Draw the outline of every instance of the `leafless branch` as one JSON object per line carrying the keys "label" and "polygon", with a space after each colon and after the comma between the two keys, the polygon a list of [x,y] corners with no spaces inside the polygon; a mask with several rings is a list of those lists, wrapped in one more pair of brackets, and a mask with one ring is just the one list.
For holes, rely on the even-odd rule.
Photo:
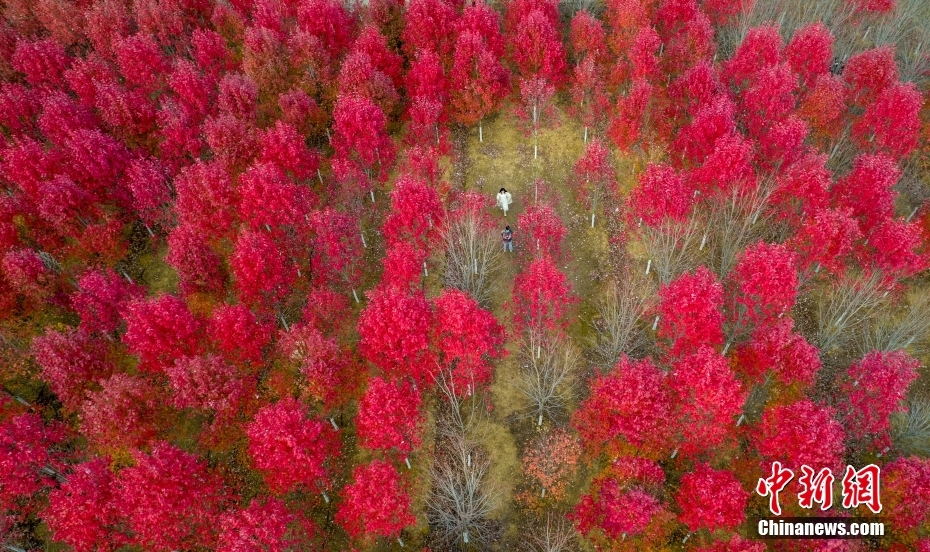
{"label": "leafless branch", "polygon": [[930,458],[930,402],[923,400],[909,400],[906,412],[895,414],[892,419],[892,439],[896,448],[904,454],[912,454]]}
{"label": "leafless branch", "polygon": [[497,534],[497,524],[490,517],[499,504],[500,493],[487,479],[491,461],[486,451],[463,435],[446,440],[437,454],[430,472],[432,489],[426,503],[427,515],[434,540],[443,549],[467,549],[471,547],[487,550]]}
{"label": "leafless branch", "polygon": [[562,515],[558,520],[553,520],[551,514],[547,514],[545,527],[535,528],[529,536],[529,542],[526,543],[526,549],[531,552],[569,552],[573,550],[577,550],[577,546],[575,542],[575,529],[570,525]]}
{"label": "leafless branch", "polygon": [[628,272],[621,282],[611,282],[605,294],[595,303],[599,317],[593,324],[597,334],[595,350],[604,366],[609,368],[615,365],[624,354],[632,357],[641,355],[648,345],[648,338],[638,323],[655,296],[655,288],[649,279],[637,272],[632,274]]}
{"label": "leafless branch", "polygon": [[529,332],[523,343],[521,358],[521,374],[516,386],[526,396],[529,414],[537,419],[537,425],[542,425],[543,415],[555,420],[562,412],[571,398],[574,388],[574,376],[581,361],[581,353],[568,338],[536,332]]}
{"label": "leafless branch", "polygon": [[490,306],[491,293],[502,256],[502,246],[499,236],[480,217],[480,213],[468,213],[458,219],[449,221],[444,229],[445,255],[443,270],[446,287],[462,290],[470,294],[484,307]]}
{"label": "leafless branch", "polygon": [[637,230],[649,261],[648,266],[650,271],[654,270],[659,279],[660,283],[668,283],[679,275],[697,266],[701,249],[702,233],[704,226],[704,219],[696,213],[683,222],[668,221],[657,227],[652,227],[644,224]]}
{"label": "leafless branch", "polygon": [[882,283],[882,275],[876,271],[869,274],[843,280],[832,286],[821,297],[818,307],[818,344],[823,352],[842,346],[856,331],[866,327],[879,312],[887,293]]}
{"label": "leafless branch", "polygon": [[859,342],[861,354],[865,354],[873,350],[884,351],[902,350],[912,346],[916,348],[922,348],[930,331],[930,292],[922,290],[910,296],[908,302],[897,316],[889,312],[885,316],[877,317],[876,323],[872,326],[863,328],[862,338]]}

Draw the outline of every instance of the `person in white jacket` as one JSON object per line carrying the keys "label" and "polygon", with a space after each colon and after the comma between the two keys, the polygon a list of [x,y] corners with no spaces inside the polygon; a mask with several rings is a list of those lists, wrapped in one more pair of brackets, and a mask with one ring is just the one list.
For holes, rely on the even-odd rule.
{"label": "person in white jacket", "polygon": [[509,207],[512,202],[512,195],[505,188],[501,188],[496,197],[497,199],[497,206],[502,209],[505,217],[506,217]]}

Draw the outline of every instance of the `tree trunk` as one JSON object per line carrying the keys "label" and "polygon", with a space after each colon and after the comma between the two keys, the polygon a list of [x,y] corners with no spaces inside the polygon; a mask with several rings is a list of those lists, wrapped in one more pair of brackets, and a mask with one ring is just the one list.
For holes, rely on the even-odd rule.
{"label": "tree trunk", "polygon": [[479,119],[479,142],[482,142],[483,144],[483,132],[482,121],[483,120]]}

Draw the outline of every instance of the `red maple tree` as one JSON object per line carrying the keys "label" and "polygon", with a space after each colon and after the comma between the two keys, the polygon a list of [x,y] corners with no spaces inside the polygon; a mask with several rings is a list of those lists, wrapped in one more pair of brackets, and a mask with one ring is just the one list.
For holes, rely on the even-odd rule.
{"label": "red maple tree", "polygon": [[210,471],[203,460],[168,443],[159,441],[152,446],[151,453],[133,452],[134,465],[119,472],[115,504],[130,531],[129,543],[151,550],[164,551],[215,546],[217,535],[217,522],[226,500],[226,494],[221,478]]}
{"label": "red maple tree", "polygon": [[408,454],[420,446],[422,426],[425,418],[420,410],[422,401],[418,389],[409,382],[396,381],[387,381],[379,377],[372,377],[369,381],[365,393],[359,401],[356,425],[360,443],[366,448],[385,451],[395,450],[403,454]]}
{"label": "red maple tree", "polygon": [[343,500],[336,515],[336,519],[354,539],[379,536],[397,538],[405,527],[413,525],[416,521],[410,510],[411,500],[395,467],[387,462],[375,460],[368,464],[357,466],[353,471],[353,482],[343,490]]}
{"label": "red maple tree", "polygon": [[328,463],[339,454],[341,445],[338,434],[328,422],[309,418],[308,407],[294,398],[286,398],[258,410],[253,420],[245,427],[249,442],[248,451],[254,466],[262,474],[267,485],[275,493],[285,493],[300,487],[310,490],[329,487],[331,483],[331,469]]}
{"label": "red maple tree", "polygon": [[679,520],[693,532],[703,528],[713,532],[718,529],[733,530],[745,520],[745,511],[750,494],[742,486],[739,480],[733,472],[726,470],[715,470],[705,463],[700,463],[691,471],[682,476],[676,499],[680,509]]}

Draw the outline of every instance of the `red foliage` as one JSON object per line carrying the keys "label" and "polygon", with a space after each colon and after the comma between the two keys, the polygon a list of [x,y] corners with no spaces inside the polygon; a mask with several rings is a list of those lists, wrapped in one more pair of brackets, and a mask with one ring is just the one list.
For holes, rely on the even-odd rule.
{"label": "red foliage", "polygon": [[845,272],[846,262],[853,250],[853,246],[861,237],[858,223],[852,216],[852,211],[848,209],[821,209],[814,212],[807,218],[790,243],[800,256],[800,266],[808,274],[817,267],[840,276]]}
{"label": "red foliage", "polygon": [[262,133],[260,139],[261,152],[259,153],[258,160],[263,163],[273,163],[297,180],[311,178],[319,167],[319,161],[318,154],[309,148],[295,126],[279,120],[275,123],[274,127],[269,128]]}
{"label": "red foliage", "polygon": [[206,236],[224,236],[229,234],[234,222],[236,201],[235,194],[230,178],[224,166],[218,162],[203,163],[199,162],[184,169],[173,182],[178,195],[175,207],[181,225],[188,225],[199,230]]}
{"label": "red foliage", "polygon": [[520,17],[509,37],[512,60],[518,73],[525,78],[540,78],[558,87],[566,80],[566,65],[565,54],[559,31],[558,21],[553,22],[545,11],[535,10],[518,15],[514,14],[515,6],[529,3],[517,1],[508,8],[508,22],[512,16]]}
{"label": "red foliage", "polygon": [[[694,104],[692,118],[690,122],[680,129],[672,147],[681,156],[683,161],[693,164],[703,163],[714,151],[717,142],[736,133],[735,110],[735,105],[726,95],[720,94],[713,95],[708,91],[705,97],[697,96],[692,100]],[[713,86],[709,82],[706,86]]]}
{"label": "red foliage", "polygon": [[258,87],[248,76],[236,73],[228,73],[220,80],[218,89],[217,104],[220,112],[228,114],[245,121],[254,121],[257,114],[256,108],[258,99]]}
{"label": "red foliage", "polygon": [[883,467],[881,478],[881,496],[885,513],[896,528],[903,533],[911,533],[923,526],[930,517],[930,471],[930,461],[912,456],[899,458]]}
{"label": "red foliage", "polygon": [[89,332],[114,332],[122,322],[121,312],[131,300],[139,298],[143,292],[141,287],[127,282],[111,269],[105,270],[92,270],[85,271],[77,281],[78,290],[71,294],[70,300],[72,307],[81,319],[81,328]]}
{"label": "red foliage", "polygon": [[818,349],[807,341],[802,334],[793,332],[794,321],[789,317],[784,317],[774,323],[757,329],[748,343],[737,351],[737,367],[753,381],[760,382],[763,376],[771,370],[779,381],[785,384],[799,382],[805,386],[813,384],[815,377],[821,366],[821,362]]}
{"label": "red foliage", "polygon": [[106,379],[99,382],[100,390],[86,392],[87,397],[80,409],[81,431],[98,450],[109,451],[122,451],[132,448],[138,448],[148,444],[157,437],[160,421],[161,395],[153,384],[145,378],[117,373]]}
{"label": "red foliage", "polygon": [[593,64],[599,65],[607,61],[606,35],[604,29],[603,24],[586,10],[578,10],[570,23],[570,41],[575,59],[581,61],[590,58]]}
{"label": "red foliage", "polygon": [[172,230],[168,237],[168,251],[164,261],[178,272],[180,288],[183,294],[188,295],[199,292],[218,293],[224,290],[226,285],[226,277],[221,257],[210,248],[199,231],[189,226],[182,225]]}
{"label": "red foliage", "polygon": [[697,168],[692,172],[690,177],[695,188],[705,195],[723,192],[740,191],[752,189],[755,182],[755,174],[751,163],[755,157],[753,143],[738,134],[723,135],[714,142],[712,151],[705,159],[703,165]]}
{"label": "red foliage", "polygon": [[338,88],[341,96],[359,96],[369,99],[383,111],[388,114],[394,112],[399,102],[399,98],[396,88],[389,77],[374,67],[373,61],[368,54],[362,51],[353,51],[342,64],[340,70],[338,78]]}
{"label": "red foliage", "polygon": [[769,200],[776,209],[777,217],[794,226],[798,225],[829,205],[829,189],[831,185],[831,174],[826,165],[827,155],[810,152],[792,163],[779,175]]}
{"label": "red foliage", "polygon": [[618,97],[614,116],[611,120],[608,131],[608,135],[618,148],[626,152],[634,145],[646,139],[644,132],[643,123],[648,117],[654,90],[654,86],[643,79],[637,79],[631,86],[627,95]]}
{"label": "red foliage", "polygon": [[48,300],[55,291],[55,274],[45,264],[40,256],[33,249],[12,249],[7,251],[0,262],[0,269],[10,287],[10,290],[38,304]]}
{"label": "red foliage", "polygon": [[749,325],[760,327],[772,324],[794,307],[799,286],[797,271],[798,255],[782,244],[768,244],[761,241],[750,245],[739,254],[737,262],[729,276],[732,283],[732,292],[730,319],[738,327]]}
{"label": "red foliage", "polygon": [[178,408],[193,408],[216,412],[220,416],[230,415],[254,394],[255,382],[241,375],[235,367],[216,355],[193,357],[182,357],[165,370],[173,391],[173,405]]}
{"label": "red foliage", "polygon": [[113,529],[117,524],[120,513],[114,503],[115,485],[113,474],[109,470],[107,458],[95,458],[73,467],[65,482],[49,494],[49,507],[43,514],[43,518],[48,525],[54,540],[66,543],[77,552],[110,552],[119,547],[119,540],[113,533]]}
{"label": "red foliage", "polygon": [[327,488],[330,484],[331,476],[329,461],[339,454],[341,445],[338,434],[327,421],[308,419],[308,408],[294,398],[285,398],[258,411],[253,421],[246,426],[249,443],[248,450],[254,466],[263,476],[268,487],[275,493],[285,493],[300,487],[312,490],[318,487]]}
{"label": "red foliage", "polygon": [[327,208],[311,214],[310,222],[316,233],[313,245],[314,253],[312,260],[312,269],[315,281],[320,284],[332,286],[348,286],[350,290],[360,285],[364,250],[359,233],[359,224],[357,219],[346,213]]}
{"label": "red foliage", "polygon": [[660,289],[658,336],[662,339],[671,356],[675,357],[695,353],[701,345],[717,346],[723,344],[723,315],[721,311],[723,300],[723,288],[714,275],[707,267],[701,266],[693,273],[685,273]]}
{"label": "red foliage", "polygon": [[219,519],[220,531],[217,552],[249,552],[257,548],[267,552],[283,552],[307,545],[302,539],[314,533],[311,519],[297,516],[290,512],[283,501],[274,497],[261,500],[253,499],[248,507],[226,512]]}
{"label": "red foliage", "polygon": [[674,168],[664,165],[650,164],[639,178],[639,186],[633,189],[627,199],[630,218],[634,220],[640,219],[648,225],[655,227],[659,226],[665,221],[684,221],[689,215],[694,195],[686,184],[684,179]]}
{"label": "red foliage", "polygon": [[920,113],[924,103],[924,99],[913,83],[894,83],[880,92],[874,102],[870,103],[861,117],[853,126],[853,138],[861,150],[886,153],[899,161],[906,158],[916,149],[921,128]]}
{"label": "red foliage", "polygon": [[894,160],[887,156],[880,154],[875,155],[863,154],[856,158],[852,171],[837,181],[831,192],[833,202],[837,207],[851,209],[854,217],[858,219],[861,230],[867,235],[883,221],[892,217],[894,213],[894,202],[896,194],[894,187],[901,173]]}
{"label": "red foliage", "polygon": [[475,0],[463,9],[460,17],[456,23],[456,27],[460,35],[469,32],[478,36],[494,58],[501,58],[504,53],[504,40],[500,30],[501,21],[498,12],[487,4],[484,0]]}
{"label": "red foliage", "polygon": [[589,398],[583,402],[573,416],[572,424],[578,430],[587,450],[591,453],[597,454],[605,448],[616,449],[615,439],[621,438],[634,447],[646,447],[653,450],[663,447],[667,438],[670,412],[670,398],[664,374],[650,360],[632,361],[624,356],[608,375],[597,377],[591,384],[591,393]]}
{"label": "red foliage", "polygon": [[803,464],[816,467],[828,467],[837,472],[845,449],[845,434],[840,423],[834,419],[834,409],[818,405],[806,399],[789,405],[783,405],[766,408],[763,413],[761,423],[752,436],[752,443],[764,459],[763,466],[767,466],[773,461],[780,461],[784,466],[797,472]]}
{"label": "red foliage", "polygon": [[778,27],[771,23],[750,29],[732,56],[724,65],[722,74],[726,82],[737,88],[744,88],[752,83],[757,73],[765,69],[779,64],[781,60],[782,42]]}
{"label": "red foliage", "polygon": [[208,118],[201,127],[206,142],[219,162],[230,167],[238,168],[248,163],[255,153],[255,130],[249,123],[226,113]]}
{"label": "red foliage", "polygon": [[517,217],[518,227],[526,235],[526,239],[530,249],[534,249],[537,256],[547,256],[553,259],[558,260],[562,258],[562,244],[567,234],[565,227],[555,210],[547,203],[540,203],[529,207]]}
{"label": "red foliage", "polygon": [[154,159],[135,159],[127,169],[127,184],[132,197],[132,205],[137,215],[148,225],[163,224],[168,218],[168,204],[170,200],[170,189],[168,185],[166,172],[160,162]]}
{"label": "red foliage", "polygon": [[587,536],[593,529],[600,529],[609,539],[618,539],[642,533],[653,518],[662,508],[657,499],[638,488],[622,489],[614,479],[603,479],[592,485],[592,494],[583,496],[571,515],[579,532]]}
{"label": "red foliage", "polygon": [[887,45],[881,47],[860,52],[850,57],[845,66],[842,75],[849,88],[849,95],[853,104],[859,106],[867,106],[875,101],[881,93],[894,84],[898,80],[899,72],[894,58],[895,51],[893,46]]}
{"label": "red foliage", "polygon": [[411,500],[395,467],[387,462],[375,460],[367,465],[357,466],[353,471],[353,482],[342,491],[343,500],[336,515],[336,519],[352,538],[383,536],[393,538],[398,537],[403,529],[416,523],[416,519],[410,511]]}
{"label": "red foliage", "polygon": [[672,417],[680,423],[681,453],[686,456],[694,456],[733,442],[736,419],[741,412],[747,394],[730,368],[726,359],[709,347],[701,346],[696,352],[677,361],[670,375],[669,385],[674,397],[675,413]]}
{"label": "red foliage", "polygon": [[379,377],[372,377],[369,381],[365,393],[359,401],[356,422],[357,433],[362,446],[369,449],[385,451],[395,450],[403,454],[408,454],[420,446],[424,416],[420,409],[422,402],[419,390],[409,382],[395,381],[387,381]]}
{"label": "red foliage", "polygon": [[115,505],[124,517],[131,532],[130,543],[150,550],[165,551],[215,546],[217,521],[225,501],[222,479],[207,470],[206,462],[165,442],[156,442],[150,454],[134,452],[135,465],[124,469],[118,474],[119,487]]}
{"label": "red foliage", "polygon": [[681,510],[679,520],[693,532],[703,528],[713,531],[718,529],[733,530],[745,520],[745,511],[750,494],[742,486],[734,473],[727,470],[715,470],[705,463],[696,465],[694,470],[682,476],[676,500]]}
{"label": "red foliage", "polygon": [[29,501],[32,495],[46,487],[52,486],[54,480],[45,468],[48,467],[55,471],[63,470],[63,457],[60,448],[65,438],[64,427],[54,422],[46,426],[39,415],[34,413],[24,413],[0,423],[0,507],[5,512],[16,510]]}
{"label": "red foliage", "polygon": [[298,22],[300,29],[316,37],[322,42],[328,53],[330,58],[337,59],[347,50],[355,35],[355,22],[353,16],[346,8],[343,3],[335,0],[306,0],[299,3],[298,8]]}
{"label": "red foliage", "polygon": [[[430,50],[425,50],[418,53],[415,61],[411,62],[410,68],[405,77],[405,88],[409,97],[416,99],[427,99],[436,101],[443,105],[447,99],[448,91],[448,82],[444,70],[443,61],[437,54]],[[425,0],[441,4],[444,0]]]}
{"label": "red foliage", "polygon": [[413,176],[402,175],[396,182],[391,193],[391,208],[384,221],[382,232],[388,244],[392,246],[402,242],[407,242],[427,252],[436,246],[444,216],[444,209],[436,188]]}
{"label": "red foliage", "polygon": [[17,42],[15,51],[10,59],[15,70],[25,75],[26,82],[37,88],[54,87],[62,87],[64,83],[63,75],[69,64],[69,59],[63,46],[51,40],[40,40],[33,42],[21,39]]}
{"label": "red foliage", "polygon": [[227,361],[235,363],[246,361],[257,363],[261,360],[264,347],[270,342],[273,329],[273,324],[258,321],[252,313],[244,305],[223,305],[213,311],[207,326],[207,332],[211,342],[218,351],[223,354]]}
{"label": "red foliage", "polygon": [[926,254],[922,252],[924,241],[919,224],[915,222],[907,223],[898,219],[890,219],[882,222],[874,229],[868,237],[868,246],[865,252],[859,252],[860,264],[867,266],[870,261],[887,275],[903,278],[911,276],[925,269],[928,265]]}
{"label": "red foliage", "polygon": [[847,397],[842,414],[850,437],[867,441],[870,445],[878,447],[890,447],[891,416],[897,412],[904,412],[903,403],[910,385],[918,376],[919,361],[911,357],[903,351],[883,352],[873,351],[851,366],[846,374],[841,390]]}
{"label": "red foliage", "polygon": [[505,331],[491,312],[482,309],[470,295],[459,290],[445,289],[439,297],[435,299],[436,317],[432,331],[435,344],[441,355],[443,365],[452,369],[452,380],[456,391],[464,396],[489,383],[493,375],[491,359],[500,358],[505,354],[503,344],[506,336]]}
{"label": "red foliage", "polygon": [[362,357],[375,365],[388,376],[397,377],[410,376],[423,383],[432,375],[435,361],[429,349],[429,330],[432,326],[434,315],[428,302],[421,293],[411,294],[388,288],[377,288],[367,293],[369,303],[358,318],[359,347]]}
{"label": "red foliage", "polygon": [[822,22],[815,22],[802,27],[796,31],[783,52],[786,60],[793,70],[800,78],[802,87],[807,88],[813,87],[820,76],[828,74],[832,57],[832,47],[834,39],[829,29]]}
{"label": "red foliage", "polygon": [[536,257],[516,278],[513,289],[513,323],[518,331],[564,330],[568,326],[572,307],[579,301],[572,291],[572,286],[565,274],[558,269],[552,258],[545,256]]}
{"label": "red foliage", "polygon": [[131,351],[140,358],[140,367],[146,370],[158,370],[166,366],[181,356],[196,354],[199,348],[201,324],[191,313],[183,301],[171,295],[164,295],[156,298],[135,300],[129,303],[124,314],[128,327],[122,338]]}
{"label": "red foliage", "polygon": [[832,137],[838,135],[842,115],[846,108],[847,91],[845,85],[840,77],[827,74],[823,74],[818,76],[813,86],[802,98],[797,113],[808,122],[815,134],[821,137]]}
{"label": "red foliage", "polygon": [[412,0],[406,10],[406,24],[401,37],[404,44],[404,49],[408,56],[412,58],[417,54],[429,52],[445,61],[451,57],[455,36],[456,12],[452,5],[443,0]]}
{"label": "red foliage", "polygon": [[615,198],[619,191],[616,178],[616,172],[611,159],[611,153],[602,141],[598,139],[592,139],[585,149],[584,153],[575,164],[573,170],[573,188],[579,201],[584,203],[589,210],[595,210],[601,201]]}
{"label": "red foliage", "polygon": [[161,79],[170,72],[170,67],[158,44],[152,35],[142,32],[133,35],[115,42],[116,50],[116,62],[120,72],[129,84],[138,86],[148,92],[153,91],[159,87]]}
{"label": "red foliage", "polygon": [[382,273],[380,285],[394,288],[407,292],[413,292],[421,283],[421,276],[424,271],[423,266],[428,256],[428,252],[415,246],[408,242],[401,241],[388,246],[382,261],[384,269]]}
{"label": "red foliage", "polygon": [[304,215],[308,212],[307,205],[309,200],[306,188],[296,185],[289,181],[283,171],[275,164],[262,163],[252,166],[240,176],[239,195],[239,215],[254,230],[272,228],[293,227],[304,221]]}
{"label": "red foliage", "polygon": [[31,351],[36,361],[42,367],[42,377],[67,409],[73,411],[77,410],[88,387],[110,376],[114,369],[107,357],[107,347],[104,342],[81,330],[72,330],[62,333],[50,329],[45,335],[36,337],[32,343]]}
{"label": "red foliage", "polygon": [[476,32],[464,30],[460,33],[455,46],[452,68],[450,75],[450,101],[453,119],[460,124],[473,125],[496,110],[507,94],[509,87],[509,74],[487,43]]}
{"label": "red foliage", "polygon": [[338,342],[333,338],[328,338],[309,321],[293,326],[287,331],[280,331],[276,345],[278,354],[283,360],[297,365],[302,376],[306,395],[323,403],[324,407],[336,406],[347,395],[354,392],[351,361],[340,348]]}
{"label": "red foliage", "polygon": [[380,72],[389,78],[396,89],[402,85],[403,60],[401,56],[389,48],[386,40],[376,26],[369,24],[364,27],[353,45],[353,52],[362,52],[368,55],[374,69]]}
{"label": "red foliage", "polygon": [[[386,129],[387,120],[383,111],[369,99],[355,96],[340,96],[337,100],[333,114],[336,130],[332,142],[334,150],[334,169],[339,177],[345,179],[356,179],[363,190],[378,182],[386,180],[389,171],[394,162],[396,153],[394,145]],[[342,168],[335,168],[335,164],[340,164]]]}
{"label": "red foliage", "polygon": [[244,303],[254,308],[268,308],[280,301],[291,292],[291,285],[297,276],[294,266],[281,250],[272,236],[265,232],[254,232],[246,230],[240,233],[236,240],[230,263],[238,296]]}

